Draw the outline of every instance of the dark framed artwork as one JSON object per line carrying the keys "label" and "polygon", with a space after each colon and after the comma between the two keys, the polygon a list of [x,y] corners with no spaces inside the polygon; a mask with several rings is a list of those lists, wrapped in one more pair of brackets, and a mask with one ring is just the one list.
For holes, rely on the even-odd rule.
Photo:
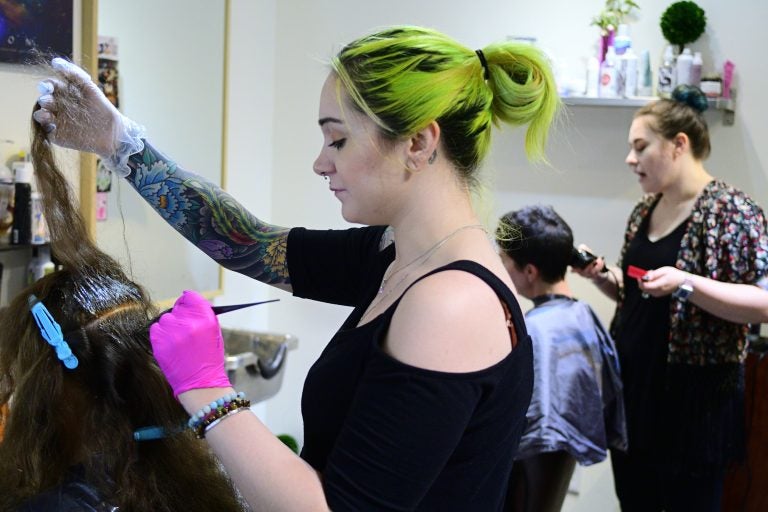
{"label": "dark framed artwork", "polygon": [[41,52],[71,58],[73,53],[73,0],[0,0],[0,62],[25,63],[32,60],[37,52]]}

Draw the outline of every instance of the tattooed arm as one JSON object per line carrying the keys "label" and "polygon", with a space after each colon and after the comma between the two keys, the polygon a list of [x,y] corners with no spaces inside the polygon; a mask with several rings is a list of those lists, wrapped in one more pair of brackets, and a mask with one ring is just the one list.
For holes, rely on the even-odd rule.
{"label": "tattooed arm", "polygon": [[286,262],[286,245],[289,229],[268,224],[256,218],[232,197],[216,185],[199,176],[178,167],[176,163],[162,154],[145,140],[143,151],[132,155],[127,163],[131,171],[126,179],[152,207],[179,233],[218,263],[226,268],[287,291],[292,291]]}

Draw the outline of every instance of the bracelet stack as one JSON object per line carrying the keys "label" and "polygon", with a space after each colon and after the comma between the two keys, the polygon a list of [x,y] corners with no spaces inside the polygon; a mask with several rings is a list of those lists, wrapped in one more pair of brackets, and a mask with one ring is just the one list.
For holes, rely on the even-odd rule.
{"label": "bracelet stack", "polygon": [[243,392],[227,394],[226,395],[206,405],[191,416],[188,422],[188,426],[194,433],[198,439],[203,439],[209,430],[215,426],[226,417],[233,415],[249,408],[251,404],[250,400],[246,399]]}

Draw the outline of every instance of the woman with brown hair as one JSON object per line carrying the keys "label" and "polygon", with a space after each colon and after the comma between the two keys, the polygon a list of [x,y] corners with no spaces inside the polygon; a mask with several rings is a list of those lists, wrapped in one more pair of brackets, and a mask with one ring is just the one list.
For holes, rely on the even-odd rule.
{"label": "woman with brown hair", "polygon": [[579,273],[590,278],[607,295],[618,302],[612,328],[620,360],[627,416],[629,449],[626,454],[614,450],[611,454],[617,494],[623,511],[719,511],[725,468],[744,452],[743,372],[748,326],[722,314],[724,309],[741,307],[736,296],[715,292],[756,284],[768,268],[768,235],[763,210],[745,193],[713,177],[703,165],[711,150],[708,126],[702,114],[708,103],[702,92],[693,86],[678,86],[671,98],[653,102],[637,110],[629,131],[629,151],[626,160],[645,194],[629,216],[618,268],[608,267],[609,272],[600,272],[606,266],[602,257]]}
{"label": "woman with brown hair", "polygon": [[0,445],[0,511],[179,511],[244,510],[236,492],[205,445],[184,427],[187,417],[152,355],[147,326],[157,313],[145,291],[127,277],[117,263],[91,243],[63,175],[56,168],[44,131],[34,122],[33,159],[51,233],[53,254],[64,268],[46,276],[18,294],[0,313],[0,424],[6,427]]}

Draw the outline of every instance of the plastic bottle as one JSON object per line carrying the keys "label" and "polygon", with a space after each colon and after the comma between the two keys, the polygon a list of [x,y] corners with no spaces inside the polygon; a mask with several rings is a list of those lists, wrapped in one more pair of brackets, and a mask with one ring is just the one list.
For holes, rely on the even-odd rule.
{"label": "plastic bottle", "polygon": [[34,245],[45,244],[51,241],[48,228],[44,215],[42,200],[42,195],[38,192],[31,192],[31,213],[32,217],[31,226],[31,243]]}
{"label": "plastic bottle", "polygon": [[723,67],[722,88],[722,97],[727,98],[731,98],[731,89],[733,80],[735,64],[731,60],[726,60]]}
{"label": "plastic bottle", "polygon": [[13,221],[13,204],[14,190],[13,175],[11,170],[0,161],[0,244],[9,244]]}
{"label": "plastic bottle", "polygon": [[49,246],[35,246],[33,249],[33,256],[27,267],[27,284],[30,285],[39,279],[50,273],[54,272],[55,266],[51,259]]}
{"label": "plastic bottle", "polygon": [[659,68],[658,73],[657,94],[662,97],[669,97],[676,84],[676,79],[675,60],[672,46],[668,45],[665,50],[662,64]]}
{"label": "plastic bottle", "polygon": [[11,244],[16,245],[25,245],[31,242],[32,201],[31,196],[32,191],[33,169],[31,162],[14,162],[12,165],[14,172],[14,214],[11,238]]}
{"label": "plastic bottle", "polygon": [[653,94],[652,85],[652,75],[649,50],[645,49],[641,54],[639,60],[637,96],[649,97]]}
{"label": "plastic bottle", "polygon": [[610,46],[607,51],[605,60],[601,66],[600,75],[600,79],[599,96],[605,98],[615,98],[619,97],[618,84],[618,73],[616,65],[616,56],[614,47]]}
{"label": "plastic bottle", "polygon": [[597,57],[592,57],[587,61],[586,88],[585,95],[588,97],[597,97],[599,93],[600,77],[600,64]]}
{"label": "plastic bottle", "polygon": [[703,61],[701,52],[695,52],[693,58],[691,66],[690,77],[690,84],[699,88],[701,80]]}
{"label": "plastic bottle", "polygon": [[685,48],[682,54],[678,56],[676,65],[677,75],[676,85],[691,85],[691,72],[693,57],[690,48]]}
{"label": "plastic bottle", "polygon": [[629,29],[628,25],[624,24],[620,24],[618,27],[617,33],[614,39],[613,47],[617,56],[623,55],[631,46],[631,39],[629,35]]}
{"label": "plastic bottle", "polygon": [[621,84],[620,95],[624,97],[633,97],[637,95],[638,81],[638,57],[630,46],[621,57],[620,60],[620,66]]}

